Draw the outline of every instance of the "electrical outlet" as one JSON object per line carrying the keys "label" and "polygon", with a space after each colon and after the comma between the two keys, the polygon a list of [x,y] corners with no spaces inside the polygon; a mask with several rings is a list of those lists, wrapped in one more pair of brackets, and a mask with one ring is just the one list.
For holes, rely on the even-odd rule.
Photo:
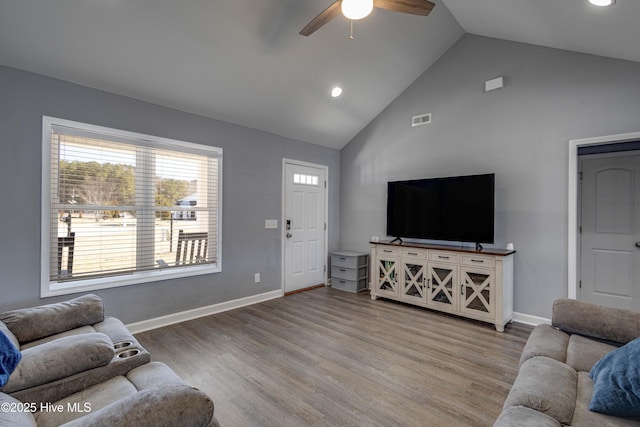
{"label": "electrical outlet", "polygon": [[255,273],[254,278],[255,283],[259,283],[261,280],[261,278],[260,273]]}

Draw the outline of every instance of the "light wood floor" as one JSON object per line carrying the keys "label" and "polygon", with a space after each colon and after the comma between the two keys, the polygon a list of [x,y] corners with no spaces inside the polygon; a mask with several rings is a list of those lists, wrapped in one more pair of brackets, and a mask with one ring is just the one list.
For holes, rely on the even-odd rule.
{"label": "light wood floor", "polygon": [[254,426],[491,426],[499,413],[517,372],[518,357],[532,328],[516,324],[509,325],[504,333],[498,333],[492,326],[386,300],[371,301],[367,294],[353,294],[327,288],[319,288],[263,303],[138,334],[137,338],[152,355],[152,359],[168,363],[186,382],[208,393],[215,401],[215,414],[223,427]]}

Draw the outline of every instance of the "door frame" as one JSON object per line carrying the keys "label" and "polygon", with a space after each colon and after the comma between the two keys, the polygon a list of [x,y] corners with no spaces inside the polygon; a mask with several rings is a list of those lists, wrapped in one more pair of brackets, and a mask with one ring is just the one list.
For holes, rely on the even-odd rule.
{"label": "door frame", "polygon": [[578,230],[580,205],[578,173],[579,167],[578,149],[581,147],[610,144],[624,143],[640,139],[640,132],[629,133],[579,139],[569,140],[568,189],[568,284],[567,295],[569,299],[577,299],[579,254],[579,235]]}
{"label": "door frame", "polygon": [[281,289],[284,295],[285,289],[285,240],[284,235],[285,231],[286,211],[286,168],[287,164],[314,168],[324,170],[326,185],[324,191],[324,212],[325,222],[327,225],[324,231],[324,248],[323,252],[324,258],[324,271],[323,275],[324,285],[327,286],[328,276],[328,268],[327,264],[328,256],[328,241],[329,219],[328,211],[329,193],[329,166],[286,158],[283,158],[282,165],[282,196],[280,237],[281,241]]}

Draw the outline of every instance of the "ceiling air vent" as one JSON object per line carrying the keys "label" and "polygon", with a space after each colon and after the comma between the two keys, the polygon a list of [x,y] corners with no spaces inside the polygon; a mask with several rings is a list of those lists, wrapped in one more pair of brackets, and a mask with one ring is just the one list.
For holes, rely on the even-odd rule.
{"label": "ceiling air vent", "polygon": [[415,116],[412,117],[412,127],[431,123],[431,113]]}

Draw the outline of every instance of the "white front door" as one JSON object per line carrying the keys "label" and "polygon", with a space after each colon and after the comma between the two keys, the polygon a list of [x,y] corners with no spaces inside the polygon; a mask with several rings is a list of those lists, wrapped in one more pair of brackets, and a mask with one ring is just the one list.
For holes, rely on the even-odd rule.
{"label": "white front door", "polygon": [[640,231],[640,156],[618,156],[612,157],[584,158],[581,162],[582,179],[581,186],[580,283],[578,291],[578,299],[600,305],[622,308],[640,311]]}
{"label": "white front door", "polygon": [[325,283],[325,276],[327,254],[325,240],[326,220],[325,215],[326,191],[326,168],[316,167],[310,165],[285,162],[284,182],[284,220],[283,224],[284,254],[284,293],[306,288]]}

